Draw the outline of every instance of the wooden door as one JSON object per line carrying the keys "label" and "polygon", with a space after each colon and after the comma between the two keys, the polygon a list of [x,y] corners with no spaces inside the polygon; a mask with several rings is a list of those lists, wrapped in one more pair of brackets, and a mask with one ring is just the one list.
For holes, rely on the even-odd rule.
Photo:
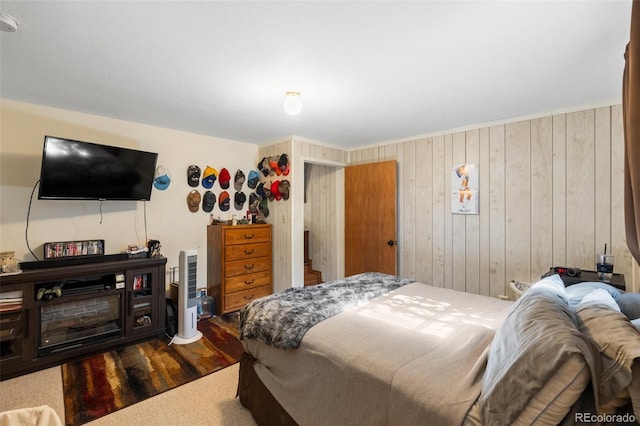
{"label": "wooden door", "polygon": [[397,258],[396,245],[396,160],[351,166],[345,167],[345,277],[362,272],[380,272],[396,275]]}

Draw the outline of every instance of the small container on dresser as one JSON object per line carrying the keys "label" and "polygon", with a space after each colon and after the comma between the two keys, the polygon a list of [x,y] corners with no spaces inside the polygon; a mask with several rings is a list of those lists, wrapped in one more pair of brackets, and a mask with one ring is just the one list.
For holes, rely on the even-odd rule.
{"label": "small container on dresser", "polygon": [[239,225],[235,226],[217,225],[208,225],[207,230],[207,270],[208,292],[214,299],[216,314],[220,315],[238,310],[254,299],[268,295],[272,293],[272,253],[271,224],[262,225]]}

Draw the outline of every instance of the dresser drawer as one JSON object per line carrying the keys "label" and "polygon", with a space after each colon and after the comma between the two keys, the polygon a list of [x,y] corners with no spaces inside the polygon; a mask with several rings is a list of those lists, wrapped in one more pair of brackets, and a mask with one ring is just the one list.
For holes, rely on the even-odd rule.
{"label": "dresser drawer", "polygon": [[270,242],[271,231],[269,227],[247,226],[235,229],[227,229],[225,233],[225,245],[245,244],[263,242]]}
{"label": "dresser drawer", "polygon": [[271,294],[271,286],[270,285],[266,286],[262,286],[225,295],[225,307],[227,312],[237,310],[241,308],[248,303],[255,299]]}
{"label": "dresser drawer", "polygon": [[238,291],[245,290],[265,285],[270,285],[271,283],[270,271],[264,271],[251,274],[238,276],[229,278],[226,281],[226,293],[232,293]]}
{"label": "dresser drawer", "polygon": [[251,274],[263,271],[269,271],[271,268],[271,256],[259,258],[247,259],[235,261],[225,262],[225,277],[227,278],[240,275]]}
{"label": "dresser drawer", "polygon": [[269,256],[271,253],[271,243],[266,242],[264,243],[256,243],[232,245],[227,246],[224,248],[226,261],[240,260],[252,258]]}

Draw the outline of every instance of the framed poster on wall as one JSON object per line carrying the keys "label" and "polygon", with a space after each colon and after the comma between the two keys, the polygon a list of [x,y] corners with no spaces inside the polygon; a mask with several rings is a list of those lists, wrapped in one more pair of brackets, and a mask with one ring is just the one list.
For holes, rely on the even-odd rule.
{"label": "framed poster on wall", "polygon": [[478,164],[466,163],[454,165],[451,176],[451,210],[453,214],[479,214],[478,189]]}

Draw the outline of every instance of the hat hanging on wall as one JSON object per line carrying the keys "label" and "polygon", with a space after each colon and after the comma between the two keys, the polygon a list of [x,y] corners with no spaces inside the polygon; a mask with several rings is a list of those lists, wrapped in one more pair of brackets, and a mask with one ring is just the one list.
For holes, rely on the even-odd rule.
{"label": "hat hanging on wall", "polygon": [[267,200],[263,200],[259,202],[258,208],[259,212],[265,217],[268,217],[270,213]]}
{"label": "hat hanging on wall", "polygon": [[155,188],[159,190],[165,190],[169,187],[171,180],[171,174],[169,170],[165,167],[160,165],[155,169],[154,179],[153,183]]}
{"label": "hat hanging on wall", "polygon": [[[281,181],[277,180],[271,183],[271,194],[273,198],[277,201],[281,200],[282,196],[280,192],[279,191],[280,182]],[[272,200],[271,196],[269,199]]]}
{"label": "hat hanging on wall", "polygon": [[257,171],[252,169],[249,173],[247,183],[250,189],[255,189],[259,181],[259,175]]}
{"label": "hat hanging on wall", "polygon": [[278,163],[278,167],[282,174],[286,176],[289,175],[290,169],[290,165],[288,155],[284,152],[279,158]]}
{"label": "hat hanging on wall", "polygon": [[236,210],[243,210],[244,205],[246,201],[246,197],[245,193],[240,191],[241,192],[236,192],[234,196],[234,206]]}
{"label": "hat hanging on wall", "polygon": [[219,183],[222,189],[228,189],[229,187],[230,178],[230,174],[228,170],[226,168],[222,168],[219,175],[218,180],[219,178]]}
{"label": "hat hanging on wall", "polygon": [[230,207],[230,197],[228,191],[224,191],[219,194],[218,205],[221,211],[228,211]]}
{"label": "hat hanging on wall", "polygon": [[199,186],[200,182],[201,170],[199,166],[195,165],[190,165],[187,169],[187,179],[188,185],[192,187],[196,187]]}
{"label": "hat hanging on wall", "polygon": [[216,196],[209,190],[207,190],[204,195],[202,203],[202,208],[204,212],[211,212],[216,202]]}
{"label": "hat hanging on wall", "polygon": [[234,187],[236,191],[241,191],[243,185],[245,181],[245,175],[243,171],[239,169],[236,172],[234,179]]}
{"label": "hat hanging on wall", "polygon": [[263,200],[267,198],[267,195],[265,191],[265,184],[264,182],[260,182],[257,187],[255,193],[259,196],[260,200]]}
{"label": "hat hanging on wall", "polygon": [[201,200],[201,196],[199,192],[199,191],[194,189],[189,192],[187,196],[187,203],[188,207],[191,212],[197,212],[199,209]]}
{"label": "hat hanging on wall", "polygon": [[216,169],[209,166],[208,165],[205,169],[204,173],[202,175],[202,185],[203,187],[208,189],[212,188],[217,178],[218,174],[218,173]]}
{"label": "hat hanging on wall", "polygon": [[252,192],[249,197],[249,205],[248,207],[250,212],[256,214],[258,213],[258,206],[261,200],[261,198],[254,192]]}
{"label": "hat hanging on wall", "polygon": [[264,183],[263,188],[263,194],[264,192],[263,200],[265,200],[274,201],[275,197],[271,190],[272,186],[272,181],[268,181]]}
{"label": "hat hanging on wall", "polygon": [[269,160],[265,157],[263,157],[261,161],[258,163],[257,167],[260,172],[262,172],[263,176],[265,177],[269,176],[270,172],[272,175],[271,170],[269,164]]}
{"label": "hat hanging on wall", "polygon": [[283,200],[289,200],[290,182],[287,180],[281,180],[278,189],[280,194],[281,194]]}
{"label": "hat hanging on wall", "polygon": [[270,158],[269,156],[269,161],[270,175],[276,174],[276,175],[280,176],[281,172],[280,167],[279,169],[278,164],[279,156],[271,156]]}

